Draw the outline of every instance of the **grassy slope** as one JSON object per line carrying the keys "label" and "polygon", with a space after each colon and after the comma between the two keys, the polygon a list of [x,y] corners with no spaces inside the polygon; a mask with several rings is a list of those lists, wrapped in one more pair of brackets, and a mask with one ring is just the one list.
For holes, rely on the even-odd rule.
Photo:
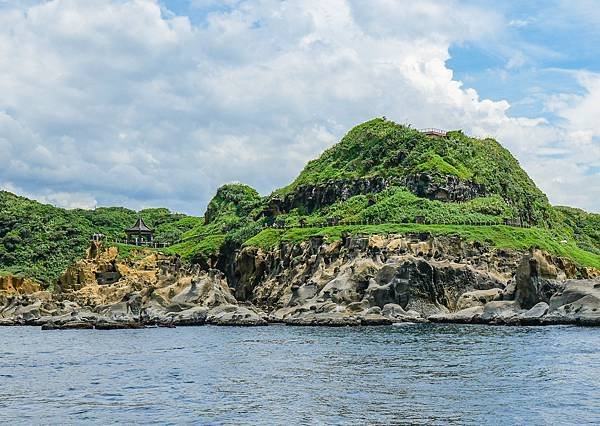
{"label": "grassy slope", "polygon": [[515,228],[502,225],[490,226],[436,225],[414,224],[394,224],[390,223],[381,225],[365,225],[337,226],[316,228],[266,229],[245,242],[245,246],[255,246],[267,249],[273,248],[283,241],[288,241],[296,243],[306,240],[311,236],[321,235],[326,237],[331,241],[339,240],[344,233],[353,235],[360,234],[370,235],[375,234],[406,234],[420,232],[429,232],[435,235],[457,235],[468,241],[478,241],[488,244],[493,247],[525,250],[531,247],[538,247],[553,254],[571,259],[581,265],[600,268],[600,255],[583,250],[573,242],[561,243],[559,238],[546,229],[534,227],[530,228]]}
{"label": "grassy slope", "polygon": [[579,209],[560,206],[555,208],[562,216],[562,222],[572,230],[573,237],[579,246],[586,250],[600,255],[600,214],[589,213]]}

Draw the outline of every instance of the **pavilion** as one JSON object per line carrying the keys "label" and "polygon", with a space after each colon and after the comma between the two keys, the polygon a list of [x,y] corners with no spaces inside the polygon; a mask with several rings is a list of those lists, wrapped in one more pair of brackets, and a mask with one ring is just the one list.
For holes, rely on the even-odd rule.
{"label": "pavilion", "polygon": [[153,231],[146,225],[141,217],[137,219],[137,220],[134,226],[130,228],[125,230],[125,232],[127,235],[127,241],[135,241],[135,245],[143,245],[146,243],[151,243],[153,240]]}

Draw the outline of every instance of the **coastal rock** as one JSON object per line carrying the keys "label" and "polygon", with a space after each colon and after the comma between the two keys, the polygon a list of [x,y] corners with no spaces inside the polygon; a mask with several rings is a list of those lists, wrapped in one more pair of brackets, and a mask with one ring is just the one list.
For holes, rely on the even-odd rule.
{"label": "coastal rock", "polygon": [[116,248],[104,248],[99,242],[93,242],[88,250],[86,258],[74,263],[58,280],[56,292],[39,291],[31,294],[20,294],[13,290],[9,296],[4,291],[0,296],[0,324],[18,324],[41,325],[48,329],[63,329],[93,326],[97,325],[99,329],[132,328],[142,324],[177,325],[201,325],[206,323],[234,325],[260,325],[266,323],[260,311],[244,306],[239,306],[230,289],[223,273],[217,270],[201,270],[193,266],[183,265],[176,256],[166,256],[156,252],[140,250],[134,258],[119,260]]}
{"label": "coastal rock", "polygon": [[482,322],[493,323],[507,323],[522,313],[521,306],[515,301],[492,301],[487,303],[483,306],[483,310],[479,318]]}
{"label": "coastal rock", "polygon": [[552,295],[562,290],[563,284],[557,280],[558,270],[556,266],[551,263],[551,259],[547,258],[540,250],[534,250],[530,255],[523,258],[517,269],[515,279],[515,289],[514,298],[523,308],[528,309],[540,302],[549,302]]}
{"label": "coastal rock", "polygon": [[267,325],[267,321],[256,312],[244,306],[230,305],[220,305],[210,310],[207,315],[206,322],[215,325],[225,325],[248,326],[260,326]]}
{"label": "coastal rock", "polygon": [[[495,256],[494,251],[477,244],[469,245],[454,237],[434,237],[427,233],[408,236],[343,236],[341,240],[329,243],[318,237],[297,245],[282,243],[276,250],[269,252],[250,247],[242,249],[237,255],[234,264],[237,268],[230,278],[238,300],[251,303],[269,313],[270,320],[297,324],[336,323],[355,324],[369,314],[376,314],[370,308],[380,308],[382,316],[397,321],[421,321],[432,314],[455,311],[460,296],[471,291],[491,291],[483,296],[486,301],[497,296],[510,278],[521,256],[515,253],[503,251],[502,256]],[[470,263],[459,263],[456,259],[471,259]],[[386,305],[399,307],[383,311]]]}
{"label": "coastal rock", "polygon": [[518,317],[518,323],[525,325],[536,325],[541,323],[543,317],[547,314],[549,309],[549,305],[545,302],[540,302],[527,311],[522,313]]}
{"label": "coastal rock", "polygon": [[600,278],[584,280],[569,280],[564,283],[564,289],[560,292],[552,296],[550,300],[548,313],[546,317],[546,321],[552,323],[567,323],[587,325],[600,325]]}
{"label": "coastal rock", "polygon": [[502,294],[502,290],[498,288],[494,288],[486,290],[477,290],[469,292],[463,293],[458,300],[456,306],[457,309],[460,310],[478,306],[482,306],[491,301],[496,300],[500,298]]}
{"label": "coastal rock", "polygon": [[484,309],[483,305],[479,305],[463,309],[456,312],[451,312],[435,314],[428,317],[427,319],[432,322],[449,323],[478,323],[482,322],[481,317],[483,313]]}

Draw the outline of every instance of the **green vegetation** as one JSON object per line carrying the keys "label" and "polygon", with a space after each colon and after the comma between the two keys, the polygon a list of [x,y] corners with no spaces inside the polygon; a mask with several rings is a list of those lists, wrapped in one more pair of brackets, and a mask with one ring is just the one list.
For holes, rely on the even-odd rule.
{"label": "green vegetation", "polygon": [[208,259],[217,255],[224,246],[232,247],[241,245],[244,241],[259,232],[262,227],[254,218],[260,213],[262,206],[262,200],[257,191],[247,185],[239,184],[228,184],[219,188],[216,194],[210,202],[205,213],[203,222],[197,224],[181,236],[181,242],[168,248],[166,252],[179,254],[186,260],[199,263],[208,263]]}
{"label": "green vegetation", "polygon": [[600,254],[600,214],[589,213],[579,209],[561,206],[555,208],[561,216],[561,220],[564,224],[567,232],[571,231],[572,238],[576,241],[579,247],[596,254]]}
{"label": "green vegetation", "polygon": [[275,193],[279,195],[285,195],[293,192],[300,186],[336,181],[378,176],[389,178],[400,178],[426,172],[439,179],[449,175],[484,186],[488,195],[498,195],[516,210],[518,215],[534,223],[542,223],[551,219],[552,213],[546,197],[535,185],[513,156],[495,140],[470,138],[459,131],[448,132],[447,137],[429,137],[412,128],[382,119],[375,119],[354,127],[338,144],[327,150],[317,159],[310,161],[293,183]]}
{"label": "green vegetation", "polygon": [[139,214],[149,226],[155,229],[155,238],[165,241],[176,241],[182,234],[196,225],[200,219],[172,213],[166,209],[147,209],[137,212],[123,208],[99,208],[95,210],[67,210],[40,203],[0,190],[0,268],[6,273],[31,277],[49,285],[73,260],[82,256],[92,234],[98,232],[103,233],[110,238],[125,238],[123,230],[133,225]]}
{"label": "green vegetation", "polygon": [[[111,238],[124,238],[123,230],[133,224],[139,214],[154,231],[156,240],[177,243],[163,251],[183,256],[185,260],[206,265],[244,245],[273,248],[283,241],[299,242],[313,235],[321,235],[333,240],[345,233],[377,234],[427,232],[434,234],[456,234],[466,239],[504,248],[525,249],[536,246],[553,254],[570,258],[582,265],[600,267],[600,215],[565,207],[553,208],[510,153],[494,140],[469,138],[459,131],[449,132],[446,137],[429,137],[411,128],[382,119],[375,119],[355,127],[336,145],[308,164],[293,183],[264,198],[248,185],[228,184],[221,187],[209,204],[203,218],[191,217],[160,208],[134,211],[118,207],[89,210],[65,210],[0,191],[0,272],[28,276],[50,284],[71,261],[81,256],[92,234],[99,232]],[[384,177],[391,185],[380,193],[364,193],[314,206],[309,213],[304,205],[295,205],[291,211],[281,212],[274,201],[294,194],[305,186],[370,177]],[[486,195],[466,202],[441,202],[419,197],[408,190],[405,178],[413,178],[422,172],[441,183],[450,175],[464,182],[484,186]],[[537,226],[530,228],[517,228],[500,225],[518,216]],[[131,256],[136,247],[119,245],[120,256]],[[294,228],[288,229],[264,228],[274,222]],[[491,226],[469,226],[473,223],[485,223]],[[339,226],[323,226],[336,220]],[[372,225],[351,225],[347,223],[368,223]]]}
{"label": "green vegetation", "polygon": [[411,223],[415,222],[415,218],[420,217],[423,222],[441,224],[448,223],[461,224],[478,223],[501,224],[507,219],[514,217],[514,210],[498,195],[478,198],[462,203],[447,203],[420,198],[403,188],[399,187],[392,187],[378,194],[358,195],[319,209],[306,216],[299,213],[299,209],[295,209],[289,213],[278,216],[278,220],[283,220],[287,226],[298,226],[302,218],[306,225],[322,224],[329,218],[334,218],[341,222],[363,222],[374,223],[397,222]]}

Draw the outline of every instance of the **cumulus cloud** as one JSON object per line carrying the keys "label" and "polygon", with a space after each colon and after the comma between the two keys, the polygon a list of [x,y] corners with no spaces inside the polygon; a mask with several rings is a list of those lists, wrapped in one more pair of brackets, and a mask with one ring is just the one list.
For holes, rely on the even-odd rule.
{"label": "cumulus cloud", "polygon": [[[580,134],[574,138],[581,109],[591,113],[594,98],[572,98],[557,107],[565,122],[555,126],[541,119],[510,118],[508,101],[484,99],[455,79],[447,64],[449,45],[487,36],[501,25],[502,17],[476,7],[459,7],[453,2],[417,2],[409,7],[385,0],[365,2],[343,0],[291,2],[269,0],[218,2],[196,1],[196,7],[214,7],[197,26],[167,10],[169,6],[148,0],[58,0],[0,10],[0,181],[36,198],[62,205],[122,204],[135,208],[161,205],[199,215],[219,184],[235,180],[249,183],[265,194],[288,183],[308,161],[337,140],[355,124],[380,115],[419,127],[461,128],[478,135],[498,136],[516,155],[553,200],[598,210],[598,198],[546,181],[541,153],[557,148],[573,151],[575,157],[551,158],[571,176],[580,176],[584,183],[594,159],[585,153],[598,135],[598,127],[585,127],[591,134],[586,147]],[[591,97],[596,91],[594,84],[581,79]],[[568,169],[573,158],[581,161]]]}

